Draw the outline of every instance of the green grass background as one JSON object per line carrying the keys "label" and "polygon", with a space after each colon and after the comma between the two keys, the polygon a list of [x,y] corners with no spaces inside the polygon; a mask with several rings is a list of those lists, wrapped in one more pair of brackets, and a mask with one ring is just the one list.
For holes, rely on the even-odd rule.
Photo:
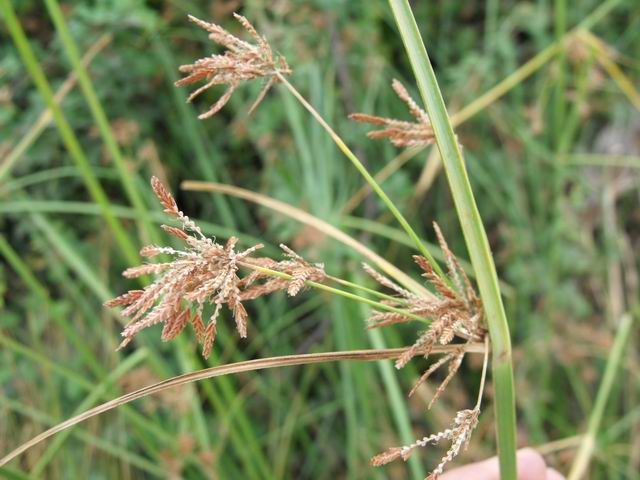
{"label": "green grass background", "polygon": [[[281,294],[249,304],[249,339],[239,340],[228,317],[223,320],[211,359],[203,361],[188,329],[177,341],[162,344],[158,327],[147,330],[126,350],[115,353],[121,325],[119,316],[100,307],[104,300],[137,285],[120,277],[139,247],[149,242],[171,243],[158,227],[164,219],[147,182],[151,174],[167,180],[182,209],[220,240],[236,234],[246,246],[262,240],[272,255],[283,241],[335,275],[365,283],[356,253],[269,210],[219,195],[179,191],[180,180],[193,179],[230,183],[291,203],[347,231],[418,279],[410,244],[376,197],[365,200],[351,216],[341,214],[342,206],[364,183],[330,139],[284,89],[276,86],[250,119],[245,114],[261,87],[258,81],[240,88],[222,112],[204,123],[195,119],[222,91],[210,92],[192,106],[184,103],[188,91],[173,87],[178,66],[213,51],[204,33],[186,22],[187,12],[240,32],[230,12],[239,11],[251,20],[294,69],[291,80],[375,173],[400,153],[388,144],[366,139],[366,127],[348,121],[347,114],[356,111],[409,118],[389,86],[398,77],[418,99],[407,58],[387,5],[384,1],[172,1],[99,0],[61,2],[65,24],[81,56],[107,33],[112,37],[88,67],[95,98],[107,121],[97,121],[79,85],[68,94],[61,107],[87,165],[70,153],[55,123],[29,136],[45,105],[1,19],[0,31],[0,455],[8,452],[39,432],[73,414],[148,383],[211,365],[276,355],[411,344],[417,331],[411,324],[374,333],[364,330],[365,307],[310,290],[292,300]],[[640,77],[640,7],[632,0],[621,0],[589,29],[609,48],[602,54],[573,37],[541,60],[540,68],[456,129],[502,281],[513,340],[520,444],[543,447],[549,463],[567,472],[575,452],[575,436],[584,432],[621,315],[638,309],[640,118],[637,89]],[[446,427],[456,410],[471,406],[479,380],[479,363],[472,356],[433,411],[425,411],[430,393],[404,398],[425,361],[416,361],[397,373],[390,362],[313,365],[214,379],[140,401],[90,421],[37,446],[0,471],[5,478],[421,478],[443,453],[435,448],[423,452],[407,467],[400,463],[373,471],[367,460],[381,450]],[[486,1],[415,2],[415,13],[451,113],[460,111],[570,31],[602,3],[597,1]],[[640,443],[637,334],[635,330],[603,417],[590,478],[638,478]],[[441,172],[421,197],[415,187],[430,154],[427,150],[409,161],[382,185],[422,237],[434,242],[431,223],[437,219],[455,252],[464,259],[466,254],[445,177]],[[47,81],[55,91],[73,71],[59,32],[41,1],[12,1]],[[494,454],[493,412],[487,408],[462,463]],[[87,178],[94,177],[107,195],[102,208],[87,188]],[[603,58],[615,61],[631,88],[605,68]],[[104,208],[123,228],[119,238],[104,218]]]}

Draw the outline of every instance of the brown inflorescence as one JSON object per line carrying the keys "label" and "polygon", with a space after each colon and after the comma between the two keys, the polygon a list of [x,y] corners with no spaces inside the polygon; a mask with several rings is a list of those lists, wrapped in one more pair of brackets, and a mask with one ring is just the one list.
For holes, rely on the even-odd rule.
{"label": "brown inflorescence", "polygon": [[[168,262],[145,264],[125,270],[122,275],[130,279],[150,274],[157,275],[155,281],[142,290],[132,290],[104,304],[108,307],[123,306],[122,315],[131,319],[122,332],[124,338],[119,348],[126,346],[143,329],[163,322],[162,339],[166,341],[173,339],[191,322],[205,358],[209,356],[216,334],[218,317],[224,304],[232,312],[239,335],[243,338],[247,336],[247,311],[241,302],[281,290],[287,291],[289,295],[296,295],[308,280],[322,281],[325,277],[322,265],[309,263],[286,247],[282,246],[288,259],[280,262],[268,258],[251,256],[263,246],[259,244],[242,251],[236,250],[237,238],[231,236],[224,246],[205,236],[196,223],[178,209],[175,199],[157,178],[153,176],[151,184],[166,213],[181,223],[181,228],[163,225],[165,231],[183,242],[187,248],[183,250],[152,245],[143,247],[140,252],[142,256],[150,258],[168,254],[174,258]],[[283,274],[286,278],[276,277],[250,268],[259,266],[266,266],[276,273]],[[203,316],[206,303],[212,305],[213,311],[205,323]],[[250,273],[242,277],[239,271],[240,266],[250,269]]]}
{"label": "brown inflorescence", "polygon": [[[401,355],[396,362],[396,367],[401,368],[417,355],[428,357],[433,347],[437,343],[448,345],[457,337],[466,341],[430,366],[420,377],[410,392],[410,396],[441,366],[448,364],[447,375],[436,391],[429,405],[429,409],[443,392],[460,367],[465,354],[465,343],[484,340],[486,333],[483,323],[483,311],[482,304],[469,279],[456,258],[450,250],[438,225],[434,223],[434,228],[448,268],[446,279],[438,276],[427,259],[421,256],[413,257],[436,292],[434,297],[423,297],[407,291],[367,265],[363,267],[378,283],[392,290],[398,295],[397,300],[386,302],[394,306],[403,308],[411,313],[433,320],[428,329],[420,335],[416,342]],[[451,427],[403,447],[393,447],[372,458],[371,463],[375,466],[382,466],[401,457],[406,462],[416,448],[438,443],[443,440],[450,440],[451,446],[441,461],[425,480],[437,480],[447,464],[468,444],[471,434],[477,425],[479,413],[482,388],[476,408],[458,411]],[[369,320],[369,328],[373,328],[412,321],[412,319],[400,313],[392,312],[375,312]],[[487,352],[485,352],[485,366],[483,370],[483,386],[486,370]]]}
{"label": "brown inflorescence", "polygon": [[434,133],[427,113],[421,108],[418,105],[409,94],[406,89],[399,81],[394,79],[392,83],[392,87],[400,99],[404,101],[407,105],[411,114],[415,117],[416,122],[412,122],[377,116],[361,113],[354,113],[349,116],[352,120],[373,125],[382,127],[381,129],[368,132],[368,137],[375,139],[384,138],[388,138],[393,145],[399,147],[408,147],[421,146],[434,143],[435,139]]}
{"label": "brown inflorescence", "polygon": [[188,75],[177,81],[176,86],[190,85],[204,80],[206,83],[190,94],[187,101],[190,102],[205,91],[217,85],[227,85],[227,90],[207,111],[197,118],[205,119],[215,115],[229,100],[238,85],[242,82],[257,79],[266,79],[265,85],[250,109],[250,113],[257,107],[273,84],[278,82],[278,75],[289,75],[291,71],[284,57],[274,55],[266,39],[260,35],[246,18],[234,13],[235,17],[254,40],[256,44],[249,43],[240,39],[218,25],[203,21],[193,16],[189,15],[191,21],[208,32],[210,40],[228,49],[223,55],[214,54],[197,60],[193,63],[180,66],[179,71]]}
{"label": "brown inflorescence", "polygon": [[[437,224],[433,224],[448,267],[448,281],[436,274],[432,266],[426,258],[416,255],[414,259],[434,288],[436,293],[434,297],[423,297],[408,291],[365,264],[363,269],[380,284],[394,291],[398,296],[397,300],[385,302],[395,307],[402,308],[415,315],[431,319],[430,327],[420,335],[416,341],[396,362],[396,368],[402,368],[414,357],[420,355],[428,358],[433,346],[437,343],[448,345],[457,337],[470,341],[481,341],[486,331],[482,325],[483,315],[482,304],[466,274],[449,248]],[[448,375],[437,390],[429,406],[440,396],[461,365],[465,353],[464,344],[459,348],[448,354],[430,367],[420,378],[412,389],[410,395],[434,372],[440,367],[448,363]],[[376,311],[368,320],[370,329],[412,321],[410,317],[406,316],[401,313]]]}
{"label": "brown inflorescence", "polygon": [[448,428],[440,432],[423,438],[409,445],[401,447],[393,447],[378,455],[372,458],[371,463],[374,466],[381,466],[399,458],[404,460],[408,460],[415,449],[419,447],[424,447],[430,444],[436,444],[444,440],[449,440],[452,444],[441,461],[425,480],[437,480],[443,472],[445,465],[455,458],[461,451],[467,447],[472,434],[478,423],[478,419],[480,412],[479,408],[458,411],[452,425]]}

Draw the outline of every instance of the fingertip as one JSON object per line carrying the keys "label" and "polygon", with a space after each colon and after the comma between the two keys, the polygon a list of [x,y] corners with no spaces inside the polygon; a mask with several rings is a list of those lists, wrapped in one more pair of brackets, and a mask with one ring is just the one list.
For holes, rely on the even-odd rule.
{"label": "fingertip", "polygon": [[546,473],[546,480],[565,480],[565,477],[560,473],[556,470],[552,468],[547,468]]}
{"label": "fingertip", "polygon": [[453,469],[441,476],[441,480],[467,480],[471,478],[475,480],[499,480],[499,469],[497,456],[489,459]]}
{"label": "fingertip", "polygon": [[518,469],[518,478],[521,480],[538,480],[543,479],[546,472],[546,464],[541,454],[531,448],[526,448],[519,451],[517,455]]}

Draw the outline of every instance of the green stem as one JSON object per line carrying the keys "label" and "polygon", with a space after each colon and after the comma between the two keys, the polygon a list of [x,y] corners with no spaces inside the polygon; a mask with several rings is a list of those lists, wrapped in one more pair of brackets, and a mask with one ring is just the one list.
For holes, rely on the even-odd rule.
{"label": "green stem", "polygon": [[147,209],[140,193],[136,187],[134,177],[128,168],[118,145],[115,139],[108,119],[105,113],[86,68],[82,63],[78,48],[68,29],[64,17],[57,0],[45,0],[46,6],[52,19],[67,56],[78,79],[80,86],[94,118],[106,147],[112,159],[129,200],[141,219],[141,230],[146,237],[145,242],[157,241],[157,236],[152,228]]}
{"label": "green stem", "polygon": [[362,163],[340,137],[313,107],[284,76],[278,73],[278,78],[301,104],[305,107],[324,129],[326,130],[338,147],[352,163],[374,191],[380,198],[402,227],[415,244],[419,252],[427,259],[439,276],[445,278],[444,274],[440,267],[408,222],[402,214]]}
{"label": "green stem", "polygon": [[351,288],[365,292],[378,297],[384,300],[390,300],[388,301],[399,302],[404,300],[401,297],[390,295],[385,294],[373,289],[366,287],[353,282],[329,275],[328,274],[327,279],[338,284]]}
{"label": "green stem", "polygon": [[435,75],[411,9],[407,0],[389,0],[397,24],[415,74],[420,92],[433,127],[437,145],[443,162],[462,229],[476,276],[483,304],[492,345],[492,368],[495,396],[496,426],[501,479],[506,480],[516,480],[516,429],[515,400],[511,354],[511,344],[508,325],[500,293],[496,271],[486,234],[473,194],[459,146],[455,137]]}
{"label": "green stem", "polygon": [[[559,52],[557,58],[557,76],[555,84],[553,122],[555,133],[554,141],[556,146],[560,145],[566,112],[565,94],[567,81],[566,80],[567,59],[566,49],[562,48]],[[566,0],[555,0],[554,5],[554,24],[556,43],[561,44],[566,32]]]}
{"label": "green stem", "polygon": [[[372,306],[378,309],[400,314],[414,320],[429,324],[431,323],[428,319],[414,314],[406,310],[398,308],[348,292],[316,282],[307,280],[303,283],[307,286],[330,293],[334,294],[365,304]],[[271,269],[254,265],[250,263],[242,262],[238,263],[247,268],[272,276],[292,281],[294,277],[286,273]],[[365,287],[358,286],[358,288],[364,289]]]}
{"label": "green stem", "polygon": [[606,365],[602,382],[598,390],[594,407],[590,416],[586,435],[584,435],[567,480],[577,480],[582,479],[587,470],[596,445],[596,439],[597,435],[608,399],[610,395],[619,366],[632,329],[633,321],[632,315],[628,314],[622,317],[617,334]]}
{"label": "green stem", "polygon": [[136,249],[111,209],[108,197],[102,188],[93,171],[91,165],[70,125],[66,119],[60,107],[56,102],[50,85],[31,47],[12,6],[10,0],[0,0],[0,8],[11,36],[28,71],[41,95],[51,111],[63,141],[69,153],[76,164],[92,197],[100,207],[101,211],[117,242],[129,263],[134,264],[138,262],[138,254]]}
{"label": "green stem", "polygon": [[[52,120],[52,116],[49,108],[44,108],[36,120],[29,129],[11,149],[5,157],[0,165],[0,181],[4,179],[11,171],[15,165],[26,153],[50,124]],[[80,61],[85,66],[89,65],[104,48],[112,42],[112,36],[110,33],[105,33],[98,38],[87,50]],[[77,83],[77,75],[71,74],[67,78],[59,87],[54,96],[54,100],[60,104]]]}
{"label": "green stem", "polygon": [[[378,362],[378,366],[384,387],[389,398],[390,408],[391,415],[398,431],[403,444],[412,444],[415,438],[411,425],[411,418],[407,404],[406,397],[399,383],[397,372],[390,362]],[[416,480],[424,479],[425,475],[424,468],[421,463],[418,455],[414,454],[408,459],[408,463],[412,478]],[[377,329],[368,331],[369,338],[373,347],[377,349],[386,349],[386,343],[382,331]]]}

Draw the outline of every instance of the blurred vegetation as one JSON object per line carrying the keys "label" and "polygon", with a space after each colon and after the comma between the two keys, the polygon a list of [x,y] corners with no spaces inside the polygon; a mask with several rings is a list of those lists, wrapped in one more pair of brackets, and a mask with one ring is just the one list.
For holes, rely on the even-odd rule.
{"label": "blurred vegetation", "polygon": [[[487,2],[415,2],[415,12],[451,113],[461,111],[544,49],[560,41],[538,68],[457,128],[481,213],[486,224],[505,291],[514,344],[520,443],[542,447],[550,464],[567,472],[586,426],[620,317],[638,310],[640,119],[640,7],[632,0],[603,2],[613,7],[583,34],[571,30],[602,4],[598,0]],[[158,227],[164,219],[147,182],[155,174],[171,186],[182,209],[220,239],[236,234],[246,246],[261,238],[273,255],[283,241],[338,276],[363,282],[358,255],[340,244],[267,209],[222,195],[179,191],[181,180],[192,179],[229,183],[291,203],[347,231],[417,278],[407,240],[375,197],[368,198],[348,216],[342,207],[364,183],[322,130],[281,87],[274,88],[250,119],[245,114],[262,86],[258,83],[241,87],[224,110],[204,123],[195,118],[220,92],[209,92],[193,106],[185,104],[186,90],[173,88],[178,66],[211,52],[205,34],[185,21],[187,12],[240,32],[230,13],[237,10],[254,22],[294,69],[291,80],[376,173],[401,152],[365,137],[366,128],[346,119],[353,110],[406,118],[404,107],[389,86],[394,77],[413,87],[411,71],[386,2],[329,0],[222,1],[99,0],[62,2],[66,23],[81,54],[99,46],[88,70],[135,191],[142,201],[135,207],[81,89],[75,85],[62,102],[63,111],[129,242],[136,249],[150,241],[170,243]],[[32,133],[46,105],[27,72],[3,21],[0,25],[0,450],[3,455],[44,429],[84,409],[145,384],[210,365],[274,355],[411,344],[415,326],[367,332],[363,307],[312,290],[292,300],[281,294],[249,304],[250,337],[242,342],[223,321],[211,359],[202,361],[191,331],[164,345],[157,328],[147,329],[133,346],[116,353],[122,319],[101,307],[102,301],[133,286],[119,274],[130,262],[108,225],[53,122]],[[388,446],[443,428],[457,409],[469,407],[479,380],[477,359],[469,358],[448,392],[431,411],[425,412],[428,388],[410,400],[403,398],[425,362],[417,361],[396,373],[389,362],[312,365],[210,380],[138,402],[92,420],[34,448],[0,472],[5,478],[422,478],[425,463],[441,458],[437,448],[421,452],[420,462],[372,470],[367,459]],[[636,329],[600,426],[591,478],[637,478],[640,467],[640,387]],[[433,242],[432,221],[439,221],[455,253],[465,259],[464,246],[444,175],[433,169],[433,182],[425,182],[435,155],[421,151],[382,184],[422,236]],[[49,14],[38,0],[12,2],[42,69],[54,91],[67,81],[73,70]],[[486,407],[468,452],[458,463],[493,455],[493,412]]]}

